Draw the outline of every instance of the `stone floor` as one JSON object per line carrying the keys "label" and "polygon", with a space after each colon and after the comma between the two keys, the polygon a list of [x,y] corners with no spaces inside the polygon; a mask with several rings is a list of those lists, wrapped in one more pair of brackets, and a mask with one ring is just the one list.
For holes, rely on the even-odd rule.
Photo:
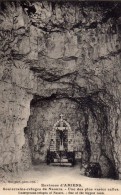
{"label": "stone floor", "polygon": [[23,175],[22,180],[35,180],[38,182],[49,183],[47,182],[56,183],[78,183],[85,184],[89,183],[92,185],[98,185],[98,186],[102,185],[106,186],[112,184],[112,186],[115,185],[120,185],[121,188],[121,179],[120,181],[118,180],[105,179],[91,178],[84,176],[80,174],[80,169],[79,165],[77,165],[74,167],[66,167],[54,166],[43,164],[40,165],[34,166],[33,167],[31,171],[24,172],[26,173]]}

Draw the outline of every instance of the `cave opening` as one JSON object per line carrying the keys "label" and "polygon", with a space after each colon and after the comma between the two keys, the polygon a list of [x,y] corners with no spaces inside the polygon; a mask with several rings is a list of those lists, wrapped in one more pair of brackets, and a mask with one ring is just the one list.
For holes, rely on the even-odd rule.
{"label": "cave opening", "polygon": [[[31,102],[30,107],[30,116],[27,125],[24,132],[26,137],[28,141],[31,159],[33,166],[42,164],[43,163],[47,163],[47,152],[50,148],[51,133],[54,125],[59,119],[60,115],[62,114],[64,118],[70,125],[74,134],[73,139],[73,148],[75,156],[75,165],[79,164],[80,173],[88,176],[93,177],[98,176],[89,174],[89,167],[96,164],[100,166],[101,174],[97,177],[117,179],[118,177],[113,154],[113,141],[110,130],[109,125],[109,106],[104,103],[99,97],[98,93],[82,97],[72,97],[66,94],[53,94],[47,97],[43,97],[35,95]],[[86,174],[87,169],[88,173]]]}

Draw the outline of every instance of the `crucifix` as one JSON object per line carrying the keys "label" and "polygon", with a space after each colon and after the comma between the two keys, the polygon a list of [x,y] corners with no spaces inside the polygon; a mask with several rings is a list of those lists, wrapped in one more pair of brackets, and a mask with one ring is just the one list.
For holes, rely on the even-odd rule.
{"label": "crucifix", "polygon": [[59,130],[60,138],[60,150],[62,151],[64,148],[63,144],[64,134],[64,130],[66,130],[66,127],[64,127],[63,120],[63,114],[61,114],[60,117],[60,126],[55,129]]}
{"label": "crucifix", "polygon": [[63,114],[60,114],[60,120],[63,121]]}

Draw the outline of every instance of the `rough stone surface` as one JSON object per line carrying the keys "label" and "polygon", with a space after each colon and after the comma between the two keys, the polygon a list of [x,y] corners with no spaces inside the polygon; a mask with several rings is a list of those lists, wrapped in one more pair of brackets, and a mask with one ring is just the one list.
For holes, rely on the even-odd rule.
{"label": "rough stone surface", "polygon": [[[10,169],[9,166],[21,167],[23,150],[27,153],[28,149],[23,146],[29,147],[25,143],[24,129],[27,125],[30,114],[30,103],[34,95],[34,100],[51,97],[55,94],[55,101],[58,97],[63,98],[71,98],[81,106],[83,110],[85,119],[85,129],[82,133],[85,138],[85,152],[83,155],[83,161],[95,160],[95,158],[100,159],[103,152],[110,162],[107,166],[111,163],[118,173],[120,173],[121,167],[121,110],[120,106],[121,102],[121,70],[120,66],[121,60],[121,16],[120,11],[121,5],[119,2],[115,7],[115,3],[99,3],[95,4],[91,3],[79,2],[74,3],[68,2],[55,3],[45,1],[32,3],[28,2],[13,3],[5,2],[0,3],[0,94],[0,114],[1,118],[0,123],[0,149],[1,153],[0,160],[0,166],[4,169]],[[105,147],[101,148],[100,144]]]}

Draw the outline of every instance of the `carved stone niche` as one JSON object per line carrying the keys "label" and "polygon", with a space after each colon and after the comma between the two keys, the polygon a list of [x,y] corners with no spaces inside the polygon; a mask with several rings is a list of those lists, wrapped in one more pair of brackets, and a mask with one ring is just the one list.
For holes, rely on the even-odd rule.
{"label": "carved stone niche", "polygon": [[63,115],[61,113],[60,118],[54,125],[51,134],[50,145],[49,149],[47,153],[47,164],[60,165],[74,165],[75,160],[74,143],[74,133],[71,128],[69,124],[66,120],[63,119]]}

